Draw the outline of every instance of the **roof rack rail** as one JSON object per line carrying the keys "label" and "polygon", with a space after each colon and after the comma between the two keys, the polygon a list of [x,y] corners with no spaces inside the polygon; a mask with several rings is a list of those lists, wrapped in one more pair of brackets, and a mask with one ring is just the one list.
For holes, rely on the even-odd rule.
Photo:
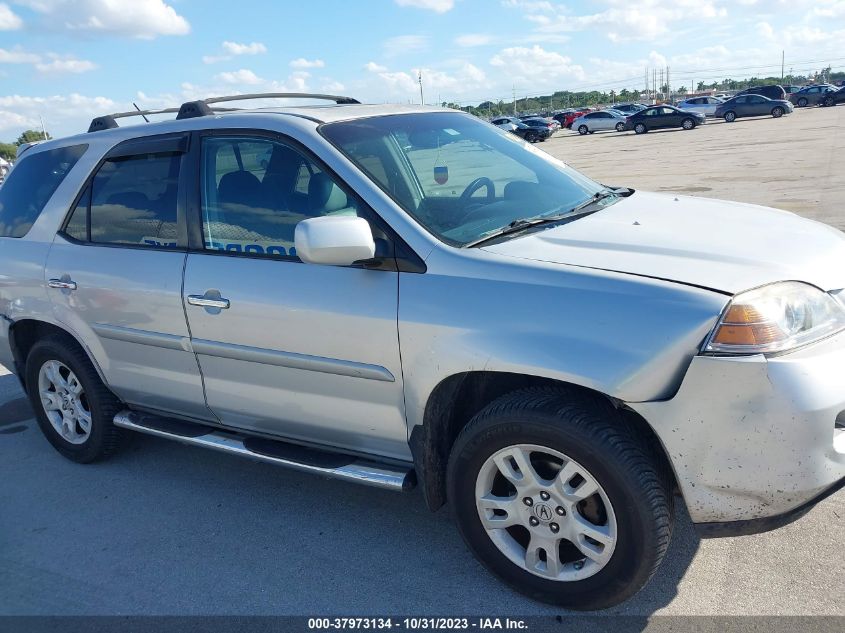
{"label": "roof rack rail", "polygon": [[351,97],[336,95],[304,93],[254,93],[215,97],[183,103],[178,112],[176,119],[192,118],[210,115],[214,111],[208,104],[235,101],[274,98],[299,99],[311,99],[333,101],[337,104],[359,104],[359,101]]}
{"label": "roof rack rail", "polygon": [[137,116],[143,116],[153,114],[178,113],[179,109],[175,108],[167,108],[155,110],[136,110],[110,114],[94,118],[89,126],[88,133],[108,129],[118,128],[116,119]]}

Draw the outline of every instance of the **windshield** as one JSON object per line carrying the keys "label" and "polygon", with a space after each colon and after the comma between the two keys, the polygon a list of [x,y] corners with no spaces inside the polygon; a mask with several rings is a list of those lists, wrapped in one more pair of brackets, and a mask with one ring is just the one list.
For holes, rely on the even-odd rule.
{"label": "windshield", "polygon": [[[567,211],[588,200],[605,188],[510,133],[468,115],[450,112],[420,114],[400,114],[327,124],[321,127],[322,134],[348,157],[407,212],[430,232],[446,243],[458,246],[470,244],[518,220]],[[615,201],[610,197],[603,205]]]}

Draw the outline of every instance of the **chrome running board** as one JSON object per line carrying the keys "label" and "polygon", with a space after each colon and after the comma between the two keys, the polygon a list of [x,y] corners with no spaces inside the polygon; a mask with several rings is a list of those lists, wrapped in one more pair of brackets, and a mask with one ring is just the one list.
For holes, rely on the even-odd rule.
{"label": "chrome running board", "polygon": [[409,467],[394,466],[343,454],[320,450],[280,441],[276,441],[209,426],[204,426],[138,412],[124,410],[115,415],[113,422],[118,427],[248,458],[312,473],[395,491],[408,491],[416,484],[415,471]]}

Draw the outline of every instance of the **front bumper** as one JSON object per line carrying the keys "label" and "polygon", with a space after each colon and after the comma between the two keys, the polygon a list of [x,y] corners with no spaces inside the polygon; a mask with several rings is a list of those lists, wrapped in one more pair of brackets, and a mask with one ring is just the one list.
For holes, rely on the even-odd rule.
{"label": "front bumper", "polygon": [[668,401],[628,404],[651,424],[667,452],[691,517],[703,533],[711,535],[741,534],[767,530],[797,518],[828,492],[841,485],[845,474],[845,429],[836,427],[836,418],[845,408],[845,332],[788,354],[768,358],[764,356],[732,357],[695,356],[676,395]]}

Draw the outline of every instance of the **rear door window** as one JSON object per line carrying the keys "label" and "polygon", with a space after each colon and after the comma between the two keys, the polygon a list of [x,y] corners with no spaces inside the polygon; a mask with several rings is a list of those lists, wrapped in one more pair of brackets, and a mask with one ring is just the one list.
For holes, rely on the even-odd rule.
{"label": "rear door window", "polygon": [[105,244],[126,245],[154,248],[171,248],[177,246],[178,234],[177,209],[179,174],[182,155],[178,153],[159,153],[106,159],[79,200],[64,230],[65,234],[77,240]]}
{"label": "rear door window", "polygon": [[0,237],[20,238],[26,235],[43,210],[47,203],[70,170],[84,153],[88,146],[83,144],[43,151],[24,156],[7,177],[0,191]]}

